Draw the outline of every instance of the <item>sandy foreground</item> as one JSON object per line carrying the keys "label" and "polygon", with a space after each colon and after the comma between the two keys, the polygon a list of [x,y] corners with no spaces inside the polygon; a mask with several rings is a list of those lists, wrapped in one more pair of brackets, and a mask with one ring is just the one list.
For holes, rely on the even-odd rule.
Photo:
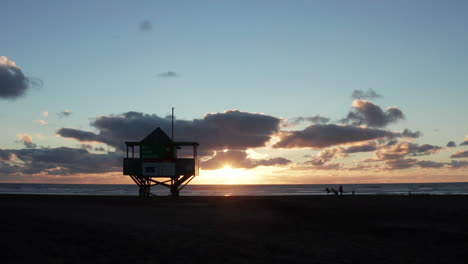
{"label": "sandy foreground", "polygon": [[341,196],[225,197],[180,197],[177,201],[168,198],[144,199],[133,197],[29,195],[0,195],[1,250],[0,263],[233,263],[468,263],[468,196],[434,196],[424,195],[402,196]]}

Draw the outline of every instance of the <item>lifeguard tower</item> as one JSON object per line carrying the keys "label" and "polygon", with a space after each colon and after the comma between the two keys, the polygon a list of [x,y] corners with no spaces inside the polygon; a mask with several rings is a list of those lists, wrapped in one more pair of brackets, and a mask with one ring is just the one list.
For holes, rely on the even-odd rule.
{"label": "lifeguard tower", "polygon": [[[139,142],[125,142],[127,151],[127,154],[123,161],[123,175],[129,175],[132,179],[140,188],[140,196],[147,197],[150,195],[150,190],[151,186],[161,185],[170,189],[170,192],[173,197],[178,197],[180,192],[194,177],[198,175],[198,169],[197,149],[199,145],[197,142],[175,142],[159,127]],[[178,150],[183,151],[185,155],[190,157],[178,158]],[[186,148],[192,148],[191,150]]]}

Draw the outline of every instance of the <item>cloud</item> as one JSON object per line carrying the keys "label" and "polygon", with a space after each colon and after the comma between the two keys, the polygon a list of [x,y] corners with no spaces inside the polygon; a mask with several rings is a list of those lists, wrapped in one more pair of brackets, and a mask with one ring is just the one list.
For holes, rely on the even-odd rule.
{"label": "cloud", "polygon": [[342,152],[348,154],[352,153],[367,152],[375,151],[376,150],[378,146],[376,142],[374,141],[370,141],[362,144],[350,146],[351,147],[345,148],[342,151]]}
{"label": "cloud", "polygon": [[[407,156],[413,157],[433,154],[443,149],[442,147],[425,144],[420,145],[406,142],[396,142],[392,144],[380,144],[375,141],[370,141],[359,145],[354,145],[347,148],[339,147],[335,147],[322,150],[314,158],[302,164],[311,166],[311,169],[331,169],[348,170],[373,169],[394,170],[405,169],[413,167],[428,168],[438,168],[443,167],[448,163],[429,161],[425,160],[421,161],[415,158],[407,158]],[[339,163],[331,163],[335,159],[348,157],[352,153],[364,152],[375,151],[375,157],[367,159],[362,162],[359,162],[350,167],[345,167]]]}
{"label": "cloud", "polygon": [[378,94],[371,88],[370,87],[367,91],[359,90],[354,90],[351,97],[354,99],[371,99],[384,97],[382,95]]}
{"label": "cloud", "polygon": [[13,100],[18,98],[24,96],[26,92],[30,87],[35,86],[42,86],[42,81],[38,80],[32,80],[24,75],[21,69],[17,66],[15,62],[10,60],[4,56],[0,56],[0,99],[8,99]]}
{"label": "cloud", "polygon": [[371,102],[366,100],[357,99],[353,101],[352,106],[354,110],[348,113],[347,117],[339,121],[342,123],[356,125],[366,125],[372,127],[384,127],[391,123],[394,123],[405,118],[402,111],[396,107],[389,107],[385,112],[377,105]]}
{"label": "cloud", "polygon": [[[390,145],[382,144],[379,145],[376,141],[371,141],[358,145],[354,145],[347,148],[339,147],[335,147],[322,150],[313,158],[303,164],[312,166],[313,169],[334,169],[347,170],[370,169],[378,169],[380,164],[370,165],[370,163],[377,162],[383,162],[383,170],[391,170],[404,169],[413,167],[428,168],[439,168],[445,166],[446,163],[427,161],[420,161],[414,158],[405,158],[408,156],[419,156],[432,154],[442,149],[441,147],[425,144],[420,145],[406,142],[397,142]],[[342,164],[336,163],[331,163],[332,160],[348,157],[349,153],[368,152],[370,151],[375,151],[375,158],[367,159],[362,163],[358,163],[351,167],[343,167]]]}
{"label": "cloud", "polygon": [[15,174],[32,175],[36,174],[47,175],[67,175],[81,173],[92,173],[115,172],[121,171],[121,164],[123,155],[120,153],[98,154],[93,154],[84,149],[80,149],[61,147],[60,148],[22,149],[18,150],[4,149],[0,149],[0,173],[11,174]]}
{"label": "cloud", "polygon": [[311,125],[300,131],[284,131],[280,136],[281,140],[272,146],[275,148],[322,148],[335,145],[339,145],[365,141],[375,139],[396,137],[401,136],[401,134],[384,130],[345,125],[327,124],[323,125]]}
{"label": "cloud", "polygon": [[159,77],[166,78],[172,78],[179,77],[179,74],[173,71],[166,71],[168,72],[163,72],[158,74]]}
{"label": "cloud", "polygon": [[451,155],[450,158],[467,158],[468,156],[468,150],[464,151],[458,151]]}
{"label": "cloud", "polygon": [[340,170],[344,169],[340,163],[333,163],[329,162],[322,164],[315,164],[312,162],[307,161],[294,167],[292,167],[292,169],[299,170]]}
{"label": "cloud", "polygon": [[58,113],[57,114],[59,118],[68,117],[73,113],[68,109],[65,110]]}
{"label": "cloud", "polygon": [[[377,143],[372,141],[370,142],[366,142],[360,145],[356,145],[346,148],[340,147],[336,147],[325,149],[321,151],[314,157],[312,159],[305,162],[302,164],[313,166],[314,169],[330,170],[331,169],[343,169],[342,165],[338,163],[331,163],[331,161],[336,159],[348,157],[347,156],[352,153],[374,151],[377,147]],[[356,165],[355,167],[350,169],[357,169]],[[367,165],[366,168],[370,168]]]}
{"label": "cloud", "polygon": [[93,146],[90,144],[81,144],[81,148],[84,149],[89,150],[93,150]]}
{"label": "cloud", "polygon": [[44,120],[36,120],[36,124],[37,123],[41,125],[48,125],[48,122]]}
{"label": "cloud", "polygon": [[88,150],[89,151],[106,152],[107,152],[107,150],[101,146],[99,147],[95,147],[91,144],[81,144],[81,148],[84,149]]}
{"label": "cloud", "polygon": [[468,166],[468,161],[461,161],[453,160],[448,164],[450,166],[448,167],[452,169],[467,168]]}
{"label": "cloud", "polygon": [[[236,150],[244,150],[248,148],[262,147],[279,131],[280,119],[272,116],[258,113],[243,112],[236,110],[230,110],[220,113],[210,113],[205,115],[202,119],[184,120],[175,120],[175,141],[195,141],[200,143],[200,154],[210,154],[214,151],[227,149]],[[170,117],[164,117],[136,112],[129,112],[119,115],[101,116],[92,121],[90,125],[98,130],[98,133],[67,128],[63,128],[57,131],[58,134],[64,137],[74,138],[80,141],[98,141],[119,149],[124,150],[124,141],[140,141],[147,135],[152,132],[155,128],[160,127],[169,135],[171,130],[171,121]]]}
{"label": "cloud", "polygon": [[146,20],[142,20],[144,21],[140,22],[139,27],[140,31],[147,32],[149,32],[153,30],[153,26],[151,22],[152,21]]}
{"label": "cloud", "polygon": [[422,134],[420,131],[414,131],[414,132],[408,129],[404,129],[404,130],[401,134],[402,137],[414,138],[418,138],[423,135]]}
{"label": "cloud", "polygon": [[417,164],[419,167],[424,168],[440,168],[446,165],[446,163],[440,162],[428,161],[424,160],[422,161],[418,161]]}
{"label": "cloud", "polygon": [[298,117],[290,119],[290,120],[289,124],[294,126],[299,124],[299,123],[307,121],[312,123],[315,124],[325,124],[329,122],[330,120],[329,118],[318,115],[314,115],[316,116],[304,117]]}
{"label": "cloud", "polygon": [[17,142],[20,143],[24,144],[25,147],[30,148],[35,148],[38,146],[32,142],[32,136],[27,134],[18,134],[17,137]]}
{"label": "cloud", "polygon": [[385,161],[385,165],[384,169],[387,170],[395,170],[408,169],[413,167],[426,168],[439,168],[443,167],[447,165],[447,163],[441,162],[429,161],[425,160],[421,161],[413,158],[409,159],[403,159],[389,160]]}
{"label": "cloud", "polygon": [[44,117],[48,117],[49,113],[48,111],[45,111],[40,114]]}
{"label": "cloud", "polygon": [[57,134],[63,137],[68,138],[73,138],[81,142],[85,142],[100,141],[99,136],[96,134],[92,132],[88,131],[79,130],[67,128],[62,128],[57,131]]}
{"label": "cloud", "polygon": [[452,147],[456,147],[456,143],[453,141],[449,141],[446,146],[447,147],[451,148]]}
{"label": "cloud", "polygon": [[[385,112],[378,106],[369,101],[357,99],[352,104],[354,111],[349,112],[347,117],[339,121],[345,125],[329,124],[329,119],[317,115],[309,118],[299,117],[292,120],[291,124],[295,125],[300,122],[308,120],[317,123],[308,127],[301,131],[283,131],[280,135],[281,140],[273,146],[277,148],[302,148],[306,147],[321,148],[337,145],[346,144],[384,138],[405,137],[416,138],[422,136],[419,131],[414,132],[406,128],[402,133],[398,133],[385,130],[379,129],[404,118],[403,112],[396,107],[390,107]],[[288,128],[288,125],[283,126]]]}
{"label": "cloud", "polygon": [[416,166],[417,162],[417,159],[393,159],[391,160],[386,160],[384,169],[389,170],[394,170],[407,169]]}
{"label": "cloud", "polygon": [[304,164],[316,166],[322,166],[326,164],[330,161],[339,158],[346,157],[343,153],[340,148],[328,148],[330,149],[325,149],[321,151],[314,157],[310,160],[305,162]]}
{"label": "cloud", "polygon": [[338,170],[343,169],[342,166],[342,164],[338,163],[325,163],[327,164],[317,166],[313,166],[309,169],[318,170]]}
{"label": "cloud", "polygon": [[460,146],[463,146],[468,145],[468,136],[467,136],[464,141],[460,143]]}
{"label": "cloud", "polygon": [[381,169],[388,170],[394,170],[405,169],[414,167],[427,168],[440,168],[447,164],[443,162],[439,162],[423,160],[422,161],[415,158],[407,158],[408,156],[413,157],[430,155],[442,150],[442,147],[428,144],[418,144],[407,142],[400,142],[396,141],[391,144],[387,144],[378,146],[374,154],[374,158],[368,159],[365,162],[378,162],[382,161],[384,166]]}
{"label": "cloud", "polygon": [[244,168],[249,169],[261,166],[282,166],[290,164],[291,162],[290,160],[280,157],[273,158],[267,159],[252,159],[247,157],[248,154],[244,151],[230,150],[223,152],[218,152],[208,160],[201,162],[201,168],[205,170],[213,170],[220,169],[226,166],[230,166],[232,168]]}
{"label": "cloud", "polygon": [[103,147],[97,147],[93,149],[95,150],[93,151],[103,152],[107,152],[107,150]]}
{"label": "cloud", "polygon": [[428,144],[422,144],[422,145],[406,142],[398,142],[391,145],[386,145],[381,147],[375,152],[375,156],[377,160],[389,160],[400,159],[406,156],[418,156],[429,155],[437,152],[443,149],[442,147]]}
{"label": "cloud", "polygon": [[356,163],[351,167],[347,168],[347,170],[356,171],[366,170],[373,169],[373,170],[378,169],[378,165],[369,163]]}

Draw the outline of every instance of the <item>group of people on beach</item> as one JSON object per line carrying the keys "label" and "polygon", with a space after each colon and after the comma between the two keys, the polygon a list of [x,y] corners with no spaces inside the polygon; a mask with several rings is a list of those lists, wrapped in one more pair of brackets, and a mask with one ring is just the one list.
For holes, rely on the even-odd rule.
{"label": "group of people on beach", "polygon": [[[340,185],[337,191],[336,189],[332,187],[332,188],[327,187],[326,186],[325,191],[327,194],[328,196],[331,192],[332,193],[335,195],[343,195],[344,192],[343,187],[344,186]],[[354,189],[352,193],[354,196]]]}

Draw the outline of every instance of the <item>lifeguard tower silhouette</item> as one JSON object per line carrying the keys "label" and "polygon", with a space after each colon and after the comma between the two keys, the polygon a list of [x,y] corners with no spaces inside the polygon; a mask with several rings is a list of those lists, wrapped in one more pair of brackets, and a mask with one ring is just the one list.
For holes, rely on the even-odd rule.
{"label": "lifeguard tower silhouette", "polygon": [[[172,197],[178,197],[180,192],[194,177],[198,175],[198,169],[197,149],[199,145],[197,142],[175,142],[159,127],[139,142],[125,142],[127,150],[127,154],[123,161],[123,175],[129,175],[132,179],[140,188],[140,196],[149,198],[151,186],[159,185],[169,187]],[[192,147],[193,151],[192,157],[186,158],[177,158],[177,151],[184,147]]]}

